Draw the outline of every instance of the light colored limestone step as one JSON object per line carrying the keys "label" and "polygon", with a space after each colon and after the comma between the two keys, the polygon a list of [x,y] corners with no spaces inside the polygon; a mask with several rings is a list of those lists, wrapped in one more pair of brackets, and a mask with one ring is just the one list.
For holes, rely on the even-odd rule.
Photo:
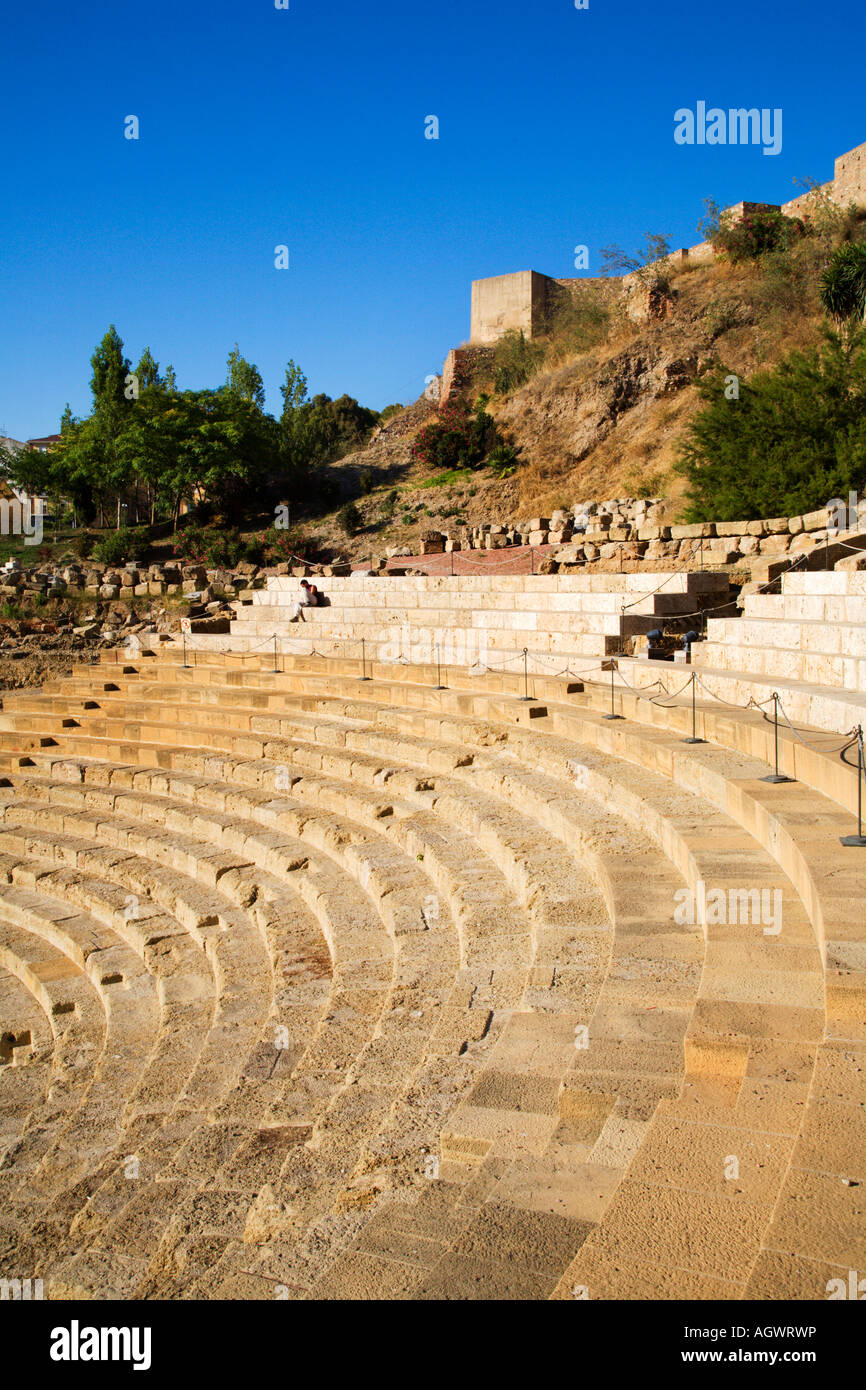
{"label": "light colored limestone step", "polygon": [[824,695],[837,689],[859,694],[862,702],[866,697],[866,660],[858,657],[771,646],[754,647],[747,644],[734,646],[708,639],[693,649],[695,664],[700,667],[725,672],[741,672],[770,681],[777,687],[779,680],[794,681],[818,687]]}
{"label": "light colored limestone step", "polygon": [[6,886],[0,895],[0,921],[15,923],[80,966],[93,983],[105,1014],[105,1042],[92,1077],[76,1111],[55,1127],[50,1149],[43,1151],[47,1131],[43,1121],[37,1130],[38,1167],[33,1167],[33,1152],[24,1135],[12,1170],[25,1168],[26,1199],[30,1207],[97,1170],[120,1141],[120,1113],[125,1095],[135,1086],[144,1069],[156,1037],[158,1010],[154,985],[137,956],[92,920],[41,892]]}
{"label": "light colored limestone step", "polygon": [[784,618],[744,616],[740,618],[708,619],[708,638],[710,644],[721,644],[729,649],[759,647],[781,651],[798,652],[806,656],[838,655],[859,660],[866,658],[866,625],[854,621],[830,622],[823,619]]}
{"label": "light colored limestone step", "polygon": [[[421,595],[453,596],[455,602],[465,605],[476,595],[547,595],[616,594],[629,599],[642,598],[651,590],[668,594],[686,594],[709,593],[727,589],[727,576],[716,572],[669,570],[648,576],[642,573],[514,576],[507,575],[449,576],[394,576],[370,578],[359,573],[322,580],[320,585],[331,600],[345,595],[370,594],[381,604],[383,595],[406,597]],[[283,592],[298,593],[299,579],[289,576],[269,576],[266,590],[255,591],[260,595]]]}
{"label": "light colored limestone step", "polygon": [[[826,748],[839,739],[828,741],[826,734],[841,735],[861,724],[866,728],[866,694],[775,676],[771,678],[743,670],[723,670],[706,664],[698,644],[693,649],[693,669],[700,682],[699,715],[705,734],[708,717],[719,740],[729,746],[731,733],[738,735],[741,729],[747,729],[750,703],[770,707],[773,691],[779,692],[783,713],[780,717],[780,734],[784,745],[792,741],[784,722],[784,715],[793,722],[807,741],[818,735]],[[622,696],[622,679],[651,696],[658,696],[657,682],[661,679],[668,690],[677,690],[687,685],[691,673],[667,663],[620,660],[621,680],[617,682],[617,700]],[[679,702],[681,712],[686,713],[682,698]],[[753,730],[749,736],[755,742]],[[727,734],[723,731],[728,720]]]}
{"label": "light colored limestone step", "polygon": [[0,1098],[0,1171],[4,1166],[6,1154],[15,1147],[21,1134],[28,1124],[31,1112],[44,1104],[49,1083],[53,1048],[53,1035],[48,1019],[36,998],[17,977],[5,969],[0,968]]}
{"label": "light colored limestone step", "polygon": [[745,594],[743,616],[748,619],[782,621],[835,623],[851,625],[862,625],[866,620],[866,595],[827,594],[814,592],[794,593],[784,587],[781,594],[751,593]]}
{"label": "light colored limestone step", "polygon": [[[857,1041],[860,939],[843,906],[864,889],[841,848],[823,872],[808,838],[816,822],[825,856],[845,815],[807,788],[755,788],[759,760],[718,747],[680,747],[680,711],[653,714],[673,727],[602,723],[599,690],[528,723],[487,722],[495,704],[456,700],[445,710],[404,682],[350,683],[347,670],[288,692],[285,712],[273,708],[281,687],[243,675],[242,702],[255,695],[257,716],[282,721],[268,743],[225,729],[226,750],[161,738],[137,750],[134,764],[107,772],[98,755],[109,741],[63,729],[22,768],[6,743],[15,814],[45,816],[45,828],[8,826],[8,849],[41,856],[50,836],[68,864],[67,816],[101,838],[136,822],[136,853],[169,864],[164,834],[175,832],[176,850],[238,897],[247,878],[210,852],[222,841],[256,867],[257,882],[272,872],[256,859],[295,832],[306,855],[322,844],[354,885],[369,864],[378,906],[385,880],[374,845],[392,839],[392,874],[403,861],[437,873],[447,913],[458,900],[461,836],[523,901],[526,995],[501,994],[501,1023],[467,1049],[478,1064],[461,1081],[451,1054],[416,1068],[396,1043],[404,1026],[397,1012],[386,1047],[357,1053],[352,1084],[337,1089],[314,1134],[284,1123],[266,1143],[246,1129],[256,1111],[226,1109],[206,1124],[164,1133],[163,1183],[128,1200],[65,1271],[72,1287],[111,1288],[161,1297],[181,1282],[201,1296],[233,1296],[281,1277],[313,1296],[344,1297],[373,1272],[403,1296],[466,1297],[479,1287],[547,1296],[583,1269],[600,1297],[612,1278],[664,1288],[671,1277],[707,1296],[719,1288],[739,1296],[754,1272],[771,1287],[778,1252],[769,1240],[773,1205],[785,1194],[784,1142],[759,1164],[765,1112],[809,1165],[817,1134],[842,1165],[844,1129],[803,1123],[812,1105],[836,1106],[798,1075],[820,1051],[811,1017],[824,986],[811,921],[838,979],[827,1001],[846,1047]],[[707,919],[707,968],[698,979],[699,920],[675,942],[662,927],[680,881],[738,886],[737,869],[784,896],[782,940],[742,943]],[[557,851],[570,837],[574,863],[591,862],[617,928],[610,957],[582,959],[590,1043],[586,1058],[573,1047],[574,1008],[558,1009],[551,984],[574,944],[574,906],[556,881]],[[486,1156],[442,1149],[439,1181],[421,1181],[421,1201],[386,1203],[372,1223],[362,1216],[375,1189],[365,1185],[362,1133],[388,1135],[382,1160],[421,1165],[404,1095],[423,1095],[429,1133],[438,1086],[440,1131],[477,1144],[476,1112],[494,1121]],[[210,688],[196,710],[231,724],[249,718],[230,687],[242,674],[217,661],[192,678]],[[717,1211],[715,1152],[710,1129],[731,1146],[743,1134],[742,1192]],[[427,931],[400,935],[394,972],[444,968],[443,978],[477,991],[471,972],[456,975],[443,954],[403,956]],[[655,1274],[645,1272],[646,1210],[656,1204],[671,1212]],[[136,673],[126,672],[124,690],[103,692],[123,719],[134,706]],[[159,678],[143,699],[162,715],[182,712]],[[209,1190],[218,1240],[196,1232],[196,1214]],[[696,1195],[679,1176],[693,1153],[701,1154]],[[708,1248],[713,1219],[731,1236],[722,1250]],[[248,1183],[242,1214],[233,1213],[229,1194]],[[395,1070],[402,1079],[383,1108],[383,1086]],[[801,893],[800,908],[780,878],[783,868]],[[749,743],[753,727],[744,720],[730,734]],[[289,794],[273,785],[280,767],[288,770]],[[566,913],[569,931],[549,925],[556,911]],[[450,824],[454,853],[435,839]],[[577,970],[564,996],[576,1002]],[[62,773],[55,791],[44,769]],[[755,995],[766,1023],[755,1027]],[[215,674],[227,693],[212,695]]]}

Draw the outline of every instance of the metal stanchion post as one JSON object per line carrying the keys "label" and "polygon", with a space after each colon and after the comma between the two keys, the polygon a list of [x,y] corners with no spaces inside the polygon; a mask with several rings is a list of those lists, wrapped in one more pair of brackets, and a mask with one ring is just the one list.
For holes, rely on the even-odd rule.
{"label": "metal stanchion post", "polygon": [[188,664],[186,657],[186,646],[185,633],[186,632],[182,633],[183,655],[183,667],[186,668]]}
{"label": "metal stanchion post", "polygon": [[277,658],[277,636],[276,632],[273,636],[274,654],[272,673],[278,673]]}
{"label": "metal stanchion post", "polygon": [[609,713],[603,716],[604,719],[609,721],[622,719],[623,717],[615,712],[615,698],[614,673],[619,668],[615,658],[611,658],[610,664],[611,680],[610,697],[611,695],[611,708]]}
{"label": "metal stanchion post", "polygon": [[435,650],[436,650],[437,670],[437,684],[434,688],[438,690],[446,689],[445,688],[441,680],[441,648],[437,643]]}
{"label": "metal stanchion post", "polygon": [[849,847],[866,847],[866,837],[863,833],[862,806],[862,793],[864,774],[864,739],[862,726],[857,726],[858,760],[857,766],[858,782],[857,814],[858,826],[856,835],[840,837],[841,845]]}
{"label": "metal stanchion post", "polygon": [[528,649],[524,647],[523,652],[524,676],[524,694],[519,699],[523,702],[527,702],[531,700],[528,691]]}
{"label": "metal stanchion post", "polygon": [[690,737],[686,737],[682,741],[688,744],[701,744],[707,741],[696,736],[696,676],[693,672],[691,680],[691,688],[692,696],[691,700],[692,716],[692,732]]}
{"label": "metal stanchion post", "polygon": [[365,639],[362,637],[361,641],[362,651],[362,674],[359,679],[362,681],[366,681],[371,679],[366,673]]}
{"label": "metal stanchion post", "polygon": [[779,712],[780,698],[777,692],[773,692],[772,696],[774,703],[774,772],[760,780],[771,783],[785,783],[795,780],[779,772],[778,716]]}

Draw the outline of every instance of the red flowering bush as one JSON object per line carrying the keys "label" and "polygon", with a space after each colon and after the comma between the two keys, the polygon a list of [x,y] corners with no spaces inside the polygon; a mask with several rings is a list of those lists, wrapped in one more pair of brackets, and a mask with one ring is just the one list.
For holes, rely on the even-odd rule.
{"label": "red flowering bush", "polygon": [[780,212],[765,210],[744,216],[740,221],[733,222],[723,214],[719,223],[710,238],[719,257],[734,263],[756,259],[768,252],[788,249],[809,233],[810,229],[804,219],[787,217]]}
{"label": "red flowering bush", "polygon": [[476,468],[482,464],[497,442],[496,422],[484,410],[481,403],[473,410],[463,401],[457,400],[444,405],[437,417],[419,430],[412,448],[413,457],[423,463],[429,470],[438,472],[460,468]]}

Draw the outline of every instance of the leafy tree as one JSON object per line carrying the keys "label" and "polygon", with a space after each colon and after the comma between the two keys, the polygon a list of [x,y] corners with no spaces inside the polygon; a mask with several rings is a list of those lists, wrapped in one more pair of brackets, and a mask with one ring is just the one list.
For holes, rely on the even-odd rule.
{"label": "leafy tree", "polygon": [[162,385],[162,380],[159,374],[159,364],[154,358],[149,347],[146,347],[135,370],[135,374],[138,380],[139,392],[153,385]]}
{"label": "leafy tree", "polygon": [[179,408],[186,413],[181,430],[175,471],[172,479],[173,511],[176,518],[182,497],[206,496],[217,511],[230,515],[241,515],[257,492],[263,496],[269,479],[277,469],[279,459],[277,426],[272,417],[264,415],[255,404],[224,388],[183,393]]}
{"label": "leafy tree", "polygon": [[303,408],[308,401],[307,379],[298,364],[290,359],[286,365],[284,381],[280,388],[283,401],[283,408],[280,419],[280,438],[284,466],[290,471],[300,469],[311,461]]}
{"label": "leafy tree", "polygon": [[123,342],[112,323],[91,357],[92,374],[91,385],[95,409],[100,410],[115,406],[122,409],[125,403],[126,378],[130,371],[130,361],[123,353]]}
{"label": "leafy tree", "polygon": [[795,515],[825,506],[831,498],[862,490],[866,481],[866,330],[844,338],[828,330],[822,347],[808,353],[792,352],[774,369],[757,373],[748,381],[740,381],[724,367],[718,366],[699,383],[701,407],[685,433],[676,467],[688,480],[688,517],[690,521],[747,519]]}
{"label": "leafy tree", "polygon": [[317,464],[329,463],[362,447],[379,418],[376,412],[360,406],[357,400],[346,394],[335,400],[322,392],[300,407],[300,421],[308,461]]}
{"label": "leafy tree", "polygon": [[606,276],[622,276],[636,272],[638,279],[645,289],[651,288],[661,283],[667,283],[668,271],[666,260],[671,251],[668,235],[645,232],[643,236],[643,245],[639,247],[635,256],[630,256],[617,243],[601,249],[602,274]]}
{"label": "leafy tree", "polygon": [[265,396],[262,376],[256,366],[242,357],[237,342],[234,348],[229,354],[227,362],[227,376],[226,385],[228,389],[242,400],[256,406],[260,411],[264,410]]}
{"label": "leafy tree", "polygon": [[91,386],[94,403],[93,413],[71,447],[77,448],[76,475],[82,477],[87,474],[101,480],[102,487],[92,487],[102,500],[113,495],[116,499],[116,526],[121,526],[121,498],[126,479],[117,446],[131,401],[127,393],[131,368],[130,362],[123,352],[123,342],[112,323],[91,358],[92,373]]}

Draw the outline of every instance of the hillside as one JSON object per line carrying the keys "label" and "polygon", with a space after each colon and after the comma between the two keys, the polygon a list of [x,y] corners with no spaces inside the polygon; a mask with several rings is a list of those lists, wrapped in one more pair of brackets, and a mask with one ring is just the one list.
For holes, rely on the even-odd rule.
{"label": "hillside", "polygon": [[[675,519],[686,485],[672,470],[681,433],[697,406],[697,379],[718,361],[745,379],[758,368],[775,365],[787,351],[819,343],[823,319],[817,291],[819,273],[829,254],[830,241],[814,236],[791,251],[736,265],[725,263],[674,267],[664,299],[648,311],[646,294],[629,284],[603,322],[593,321],[587,334],[575,333],[573,322],[532,347],[540,360],[525,383],[509,391],[495,393],[493,372],[503,351],[496,347],[469,382],[466,397],[490,392],[488,407],[505,439],[521,450],[521,465],[503,480],[484,467],[434,476],[412,458],[412,441],[419,427],[436,413],[434,404],[423,397],[376,432],[367,446],[334,464],[344,498],[354,498],[362,524],[356,535],[346,536],[335,512],[307,519],[307,530],[353,559],[405,544],[416,550],[419,530],[433,526],[458,534],[462,526],[550,512],[582,500],[621,495],[658,495],[670,500],[670,517]],[[589,346],[571,344],[582,336],[590,338]]]}

